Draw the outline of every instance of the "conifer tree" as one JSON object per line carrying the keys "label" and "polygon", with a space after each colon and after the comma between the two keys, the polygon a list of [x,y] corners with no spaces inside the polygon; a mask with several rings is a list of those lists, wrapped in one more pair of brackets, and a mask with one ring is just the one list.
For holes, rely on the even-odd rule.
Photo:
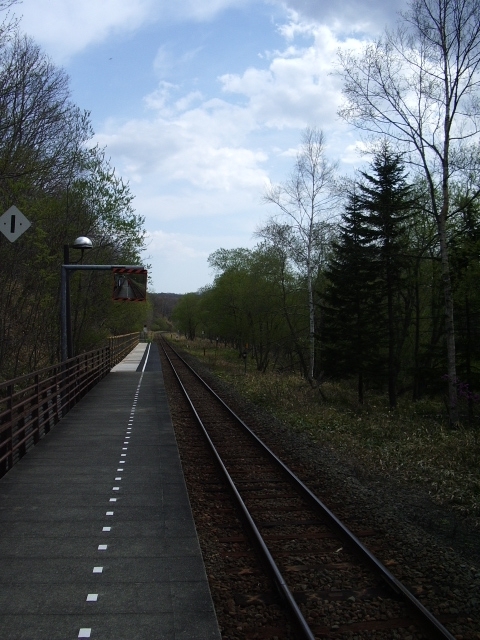
{"label": "conifer tree", "polygon": [[402,290],[404,289],[407,262],[406,251],[407,238],[406,223],[412,212],[414,201],[412,187],[407,183],[405,168],[399,153],[393,151],[387,141],[382,141],[371,163],[372,173],[361,172],[364,180],[359,186],[360,192],[359,203],[364,212],[362,216],[363,228],[362,232],[367,242],[375,248],[373,260],[376,268],[378,293],[381,297],[386,326],[388,392],[390,408],[395,408],[397,400],[396,386],[400,365],[400,351],[404,339],[403,330],[405,323],[403,317],[405,310],[400,303]]}
{"label": "conifer tree", "polygon": [[349,191],[338,235],[332,246],[332,250],[326,275],[328,283],[324,299],[325,341],[325,358],[328,371],[341,377],[356,376],[359,403],[363,405],[365,383],[378,363],[378,343],[377,339],[378,319],[376,312],[378,297],[375,285],[375,276],[372,245],[366,237],[358,185],[354,183]]}

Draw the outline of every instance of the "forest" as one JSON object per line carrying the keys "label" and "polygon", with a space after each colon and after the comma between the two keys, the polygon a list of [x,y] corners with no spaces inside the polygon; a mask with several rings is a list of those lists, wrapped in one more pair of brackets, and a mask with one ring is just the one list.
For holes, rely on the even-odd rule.
{"label": "forest", "polygon": [[[372,394],[385,394],[390,408],[396,408],[398,396],[407,396],[414,401],[426,396],[443,397],[447,389],[445,330],[441,260],[437,229],[429,211],[425,182],[419,179],[411,180],[401,153],[385,140],[380,143],[366,171],[360,172],[355,179],[337,179],[329,185],[328,197],[316,211],[305,207],[310,216],[293,219],[281,198],[285,193],[266,193],[266,201],[282,203],[287,214],[269,219],[257,232],[259,241],[254,248],[219,249],[208,258],[216,276],[211,286],[182,297],[172,313],[177,326],[191,341],[200,336],[235,346],[239,353],[246,352],[259,371],[298,372],[322,393],[322,384],[328,380],[346,380],[354,384],[360,405]],[[478,420],[480,377],[480,293],[479,288],[480,202],[470,198],[462,182],[452,184],[452,211],[448,221],[448,244],[455,309],[457,388],[463,421]],[[298,173],[309,169],[305,184],[311,184],[317,152],[323,150],[323,135],[317,130],[307,130],[293,180],[281,189],[298,189]]]}
{"label": "forest", "polygon": [[[84,264],[139,264],[144,242],[143,218],[133,209],[133,196],[128,186],[110,164],[106,150],[95,146],[89,112],[81,109],[72,101],[68,77],[64,70],[56,66],[35,42],[20,31],[17,24],[6,17],[0,27],[0,216],[14,204],[31,223],[31,227],[13,243],[0,233],[0,380],[5,380],[60,361],[60,281],[65,245],[71,245],[78,236],[88,236],[94,245],[84,258]],[[99,346],[107,336],[142,329],[146,312],[146,304],[112,303],[113,278],[102,272],[74,272],[70,284],[74,349],[76,353]],[[71,248],[70,262],[81,260],[80,252]],[[12,2],[0,2],[0,9],[6,9]]]}

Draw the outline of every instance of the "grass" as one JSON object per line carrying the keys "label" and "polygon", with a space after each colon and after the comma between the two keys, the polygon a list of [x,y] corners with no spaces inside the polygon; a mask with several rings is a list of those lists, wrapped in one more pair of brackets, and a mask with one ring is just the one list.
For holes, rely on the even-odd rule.
{"label": "grass", "polygon": [[371,395],[367,404],[360,406],[356,399],[355,389],[347,383],[326,382],[322,387],[326,400],[322,400],[317,392],[300,376],[256,372],[253,360],[247,360],[247,369],[236,351],[208,341],[197,340],[192,343],[178,338],[180,345],[209,367],[215,374],[233,387],[246,399],[265,408],[296,431],[306,432],[312,439],[330,447],[341,457],[351,462],[352,458],[365,474],[381,473],[409,483],[421,485],[437,503],[449,506],[462,516],[470,519],[476,526],[480,526],[480,434],[475,430],[464,428],[452,430],[447,427],[442,402],[430,399],[414,402],[402,397],[396,411],[389,411],[384,397]]}

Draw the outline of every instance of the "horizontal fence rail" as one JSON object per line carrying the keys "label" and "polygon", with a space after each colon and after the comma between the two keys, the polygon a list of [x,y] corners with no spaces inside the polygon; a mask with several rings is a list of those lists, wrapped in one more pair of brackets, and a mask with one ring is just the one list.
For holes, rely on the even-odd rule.
{"label": "horizontal fence rail", "polygon": [[107,346],[71,358],[62,363],[51,366],[0,384],[0,478],[4,475],[71,409],[74,405],[139,343],[139,332],[109,338]]}

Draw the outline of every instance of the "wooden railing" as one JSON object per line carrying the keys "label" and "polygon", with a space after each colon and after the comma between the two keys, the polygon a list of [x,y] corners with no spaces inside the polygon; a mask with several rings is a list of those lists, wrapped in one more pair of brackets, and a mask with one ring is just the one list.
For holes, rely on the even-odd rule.
{"label": "wooden railing", "polygon": [[133,333],[109,338],[107,346],[72,358],[63,363],[51,366],[0,384],[0,478],[17,462],[95,385],[139,343],[139,333]]}

